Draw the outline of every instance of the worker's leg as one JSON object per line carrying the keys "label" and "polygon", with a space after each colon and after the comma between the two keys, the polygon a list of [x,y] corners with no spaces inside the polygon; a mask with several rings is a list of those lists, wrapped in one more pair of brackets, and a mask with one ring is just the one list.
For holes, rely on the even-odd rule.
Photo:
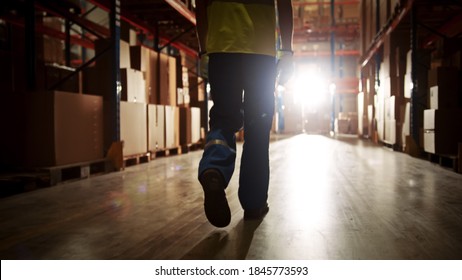
{"label": "worker's leg", "polygon": [[244,92],[244,143],[240,171],[239,197],[242,207],[246,210],[250,210],[259,209],[266,206],[268,196],[269,174],[269,140],[274,112],[274,96],[276,69],[276,65],[275,58],[261,55],[252,55],[248,61],[248,65],[246,73],[246,82]]}

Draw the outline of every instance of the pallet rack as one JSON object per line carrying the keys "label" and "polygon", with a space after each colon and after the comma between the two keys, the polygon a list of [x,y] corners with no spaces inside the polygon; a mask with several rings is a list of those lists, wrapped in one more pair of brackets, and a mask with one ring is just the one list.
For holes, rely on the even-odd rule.
{"label": "pallet rack", "polygon": [[[366,112],[372,108],[373,112],[369,114],[369,131],[361,136],[370,137],[375,141],[391,147],[395,150],[403,150],[415,156],[422,156],[426,154],[423,149],[423,112],[427,107],[429,95],[427,83],[427,73],[430,68],[454,62],[460,68],[460,62],[448,61],[443,57],[449,55],[444,52],[440,54],[443,58],[436,60],[434,53],[440,49],[443,44],[452,40],[459,40],[462,33],[462,4],[458,1],[438,1],[416,0],[386,1],[374,0],[376,1],[362,1],[361,5],[362,29],[362,54],[360,59],[361,75],[361,87],[364,92],[362,111]],[[387,142],[384,138],[377,134],[380,124],[372,122],[383,113],[373,102],[384,89],[389,91],[390,81],[383,78],[389,76],[392,80],[396,77],[395,81],[391,81],[391,94],[396,100],[396,106],[394,114],[403,118],[403,102],[408,101],[410,106],[410,129],[408,139]],[[396,128],[397,136],[403,127],[404,119],[399,119]],[[410,82],[410,96],[406,97],[404,93]],[[387,13],[380,10],[391,2]],[[405,71],[409,71],[407,80],[403,81]],[[455,43],[455,49],[461,51],[460,44]],[[385,69],[380,68],[388,61],[392,65],[386,65]],[[365,26],[373,26],[369,31]],[[406,69],[406,58],[408,64]],[[387,74],[381,76],[383,72]]]}
{"label": "pallet rack", "polygon": [[[19,91],[34,92],[38,87],[37,82],[37,45],[36,38],[37,34],[42,34],[59,40],[64,43],[65,68],[69,69],[69,74],[48,86],[47,90],[55,90],[70,80],[79,79],[80,74],[103,57],[111,56],[109,62],[110,92],[103,95],[105,109],[103,125],[106,137],[103,147],[104,151],[109,151],[112,144],[120,142],[120,86],[121,82],[120,71],[120,43],[123,27],[128,26],[137,30],[137,41],[156,51],[177,55],[181,53],[185,62],[188,66],[188,75],[198,75],[196,70],[197,48],[194,28],[195,24],[195,18],[191,1],[187,0],[162,0],[146,2],[140,1],[105,0],[68,0],[59,2],[48,0],[36,0],[32,1],[8,1],[2,4],[0,12],[0,20],[7,26],[16,26],[24,28],[25,49],[24,53],[26,69],[24,79],[27,83],[23,88],[11,88],[15,92]],[[61,170],[67,171],[72,169],[72,174],[82,173],[73,170],[94,170],[85,162],[77,164],[58,166],[48,168],[54,174]],[[57,29],[44,25],[38,19],[45,15],[49,15],[63,19],[62,27]],[[103,24],[90,19],[95,10],[104,11],[109,21]],[[93,56],[89,55],[95,48],[95,40],[105,40],[109,42],[108,46]],[[71,48],[76,45],[82,47],[81,61],[72,60]],[[136,11],[135,6],[148,4],[148,8],[141,11]],[[53,184],[61,181],[65,176],[53,176]],[[142,13],[154,13],[159,19],[145,17]],[[160,16],[169,16],[169,22],[165,24]],[[127,157],[126,161],[133,162],[132,157]],[[176,154],[173,152],[166,152],[165,155]],[[186,28],[176,28],[183,24]],[[136,162],[145,162],[145,160],[136,160]],[[197,86],[199,82],[190,86]],[[106,162],[105,158],[100,162]]]}

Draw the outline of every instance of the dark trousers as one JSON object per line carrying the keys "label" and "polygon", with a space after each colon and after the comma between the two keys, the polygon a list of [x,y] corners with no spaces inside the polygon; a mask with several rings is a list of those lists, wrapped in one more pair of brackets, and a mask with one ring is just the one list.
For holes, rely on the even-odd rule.
{"label": "dark trousers", "polygon": [[209,79],[211,94],[214,104],[210,112],[210,131],[207,136],[203,156],[199,165],[199,175],[207,169],[212,168],[219,170],[223,176],[227,186],[234,171],[236,155],[236,144],[235,133],[242,128],[244,129],[244,142],[241,160],[239,184],[239,199],[243,208],[247,210],[259,208],[266,204],[268,196],[269,174],[269,139],[274,111],[274,95],[276,72],[276,61],[274,57],[262,55],[225,53],[209,54]]}

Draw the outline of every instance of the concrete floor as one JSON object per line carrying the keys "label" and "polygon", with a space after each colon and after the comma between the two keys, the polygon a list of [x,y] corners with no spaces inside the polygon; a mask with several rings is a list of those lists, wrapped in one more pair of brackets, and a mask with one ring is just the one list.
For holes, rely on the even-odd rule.
{"label": "concrete floor", "polygon": [[462,259],[462,175],[424,160],[418,159],[351,137],[332,138],[314,135],[299,135],[273,142],[270,147],[271,153],[270,212],[262,222],[244,222],[237,196],[238,172],[234,175],[227,193],[232,213],[232,223],[224,229],[216,229],[208,223],[202,209],[202,190],[196,178],[197,167],[202,151],[192,152],[184,155],[159,158],[149,163],[128,167],[125,171],[108,174],[0,199],[0,259],[322,259]]}

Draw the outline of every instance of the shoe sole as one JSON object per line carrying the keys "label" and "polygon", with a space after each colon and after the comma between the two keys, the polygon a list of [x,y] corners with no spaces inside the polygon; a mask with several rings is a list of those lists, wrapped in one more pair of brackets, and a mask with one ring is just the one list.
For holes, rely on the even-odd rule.
{"label": "shoe sole", "polygon": [[211,224],[217,227],[225,227],[230,224],[231,218],[231,214],[229,206],[226,197],[225,188],[225,184],[221,174],[216,170],[206,170],[200,177],[200,182],[202,186],[204,193],[204,207],[205,213],[207,218]]}

